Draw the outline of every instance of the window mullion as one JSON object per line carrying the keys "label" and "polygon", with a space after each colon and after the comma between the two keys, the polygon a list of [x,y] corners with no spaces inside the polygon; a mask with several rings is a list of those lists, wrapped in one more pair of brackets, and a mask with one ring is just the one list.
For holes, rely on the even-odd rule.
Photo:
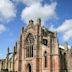
{"label": "window mullion", "polygon": [[31,58],[32,56],[32,46],[30,46],[31,54]]}

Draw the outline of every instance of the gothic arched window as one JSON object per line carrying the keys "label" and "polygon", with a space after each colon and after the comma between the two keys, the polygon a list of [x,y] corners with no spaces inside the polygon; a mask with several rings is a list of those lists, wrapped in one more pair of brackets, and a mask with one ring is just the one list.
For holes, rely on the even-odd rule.
{"label": "gothic arched window", "polygon": [[34,39],[33,35],[32,35],[30,32],[26,38],[25,43],[26,53],[26,57],[33,57],[33,51]]}
{"label": "gothic arched window", "polygon": [[46,69],[47,65],[47,52],[45,50],[44,55],[44,66]]}

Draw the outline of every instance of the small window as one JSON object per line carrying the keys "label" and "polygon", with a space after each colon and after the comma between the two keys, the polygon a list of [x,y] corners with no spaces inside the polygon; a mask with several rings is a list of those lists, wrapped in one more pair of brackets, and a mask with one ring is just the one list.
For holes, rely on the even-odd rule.
{"label": "small window", "polygon": [[43,44],[47,46],[48,43],[47,39],[43,39]]}
{"label": "small window", "polygon": [[44,55],[44,66],[46,69],[47,65],[47,52],[45,50]]}

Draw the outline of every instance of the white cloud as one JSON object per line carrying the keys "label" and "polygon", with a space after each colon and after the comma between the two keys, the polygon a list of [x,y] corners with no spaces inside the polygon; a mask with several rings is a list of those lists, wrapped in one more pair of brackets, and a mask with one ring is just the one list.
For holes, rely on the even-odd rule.
{"label": "white cloud", "polygon": [[65,20],[62,25],[57,28],[57,31],[60,32],[68,31],[68,30],[72,29],[72,19],[68,20]]}
{"label": "white cloud", "polygon": [[33,4],[38,3],[44,0],[12,0],[18,3],[21,2],[28,6],[32,5]]}
{"label": "white cloud", "polygon": [[0,0],[0,19],[10,19],[16,16],[16,12],[14,4],[9,0]]}
{"label": "white cloud", "polygon": [[47,19],[54,18],[56,18],[56,11],[55,13],[57,3],[55,2],[54,2],[48,5],[44,4],[46,5],[42,6],[41,3],[37,3],[33,4],[32,5],[25,8],[24,9],[22,12],[21,16],[23,21],[27,20],[28,23],[28,20],[32,19],[35,20],[38,18],[41,18],[43,22],[44,21]]}
{"label": "white cloud", "polygon": [[68,41],[71,37],[72,39],[72,19],[67,19],[69,20],[65,20],[58,28],[54,28],[53,24],[49,29],[53,31],[62,32],[63,32],[64,35],[63,36],[64,41]]}
{"label": "white cloud", "polygon": [[70,30],[66,32],[65,32],[63,37],[64,41],[66,41],[70,39],[71,37],[72,39],[72,29]]}
{"label": "white cloud", "polygon": [[55,28],[54,29],[54,25],[51,25],[51,27],[49,29],[53,31],[62,32],[68,31],[68,30],[72,29],[72,19],[68,19],[70,20],[65,20],[59,27]]}
{"label": "white cloud", "polygon": [[6,31],[6,27],[2,24],[0,24],[0,34],[5,31]]}
{"label": "white cloud", "polygon": [[56,27],[55,29],[54,25],[51,25],[49,28],[49,30],[54,32],[55,30],[56,32]]}

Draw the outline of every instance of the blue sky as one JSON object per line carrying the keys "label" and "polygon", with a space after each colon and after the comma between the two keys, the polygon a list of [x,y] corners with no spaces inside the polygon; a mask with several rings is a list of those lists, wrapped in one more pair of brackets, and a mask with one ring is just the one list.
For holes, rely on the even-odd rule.
{"label": "blue sky", "polygon": [[11,51],[12,51],[16,41],[18,40],[20,33],[21,27],[24,26],[24,27],[28,24],[28,20],[33,19],[35,22],[36,20],[36,19],[40,17],[42,20],[42,25],[49,29],[49,30],[53,31],[57,31],[59,33],[57,34],[59,43],[62,44],[65,42],[68,42],[69,46],[72,46],[72,0],[28,0],[30,1],[26,0],[0,0],[0,58],[5,58],[6,54],[6,51],[8,47],[9,47]]}

